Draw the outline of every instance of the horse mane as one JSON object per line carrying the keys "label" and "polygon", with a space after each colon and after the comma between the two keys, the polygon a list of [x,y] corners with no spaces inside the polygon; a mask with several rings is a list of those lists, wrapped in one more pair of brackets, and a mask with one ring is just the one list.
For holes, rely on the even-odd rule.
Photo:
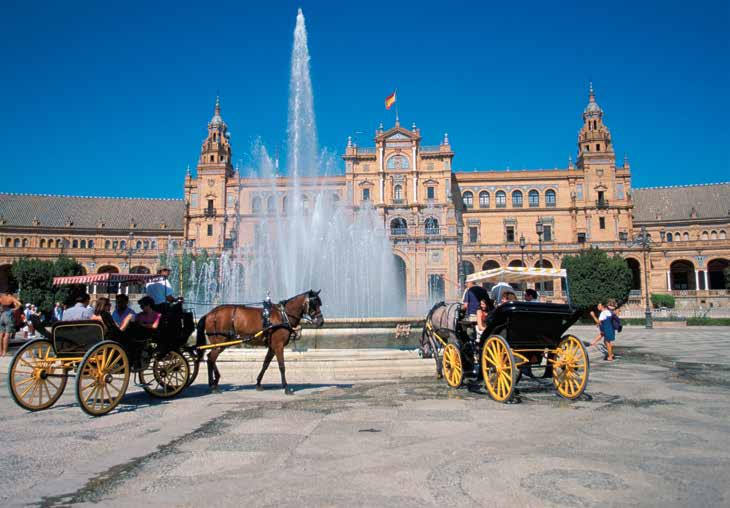
{"label": "horse mane", "polygon": [[314,291],[310,289],[310,290],[297,294],[287,299],[283,300],[282,300],[278,303],[281,305],[286,305],[297,298],[305,295],[310,296],[314,295]]}

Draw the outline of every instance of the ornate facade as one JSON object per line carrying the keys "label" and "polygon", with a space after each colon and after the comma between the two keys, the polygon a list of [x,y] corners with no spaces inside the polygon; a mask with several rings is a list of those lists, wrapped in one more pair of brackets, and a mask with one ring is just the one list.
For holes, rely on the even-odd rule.
{"label": "ornate facade", "polygon": [[[380,213],[402,275],[400,279],[411,312],[420,312],[431,300],[460,298],[463,274],[496,266],[560,266],[563,257],[594,245],[626,258],[634,273],[633,305],[643,305],[645,278],[651,293],[673,293],[684,307],[729,305],[724,272],[730,257],[730,184],[633,189],[628,158],[618,166],[611,133],[591,86],[577,141],[577,157],[563,169],[459,172],[453,169],[454,152],[446,134],[438,145],[424,145],[417,125],[376,129],[373,146],[359,146],[349,139],[344,152],[345,174],[301,181],[305,205],[322,191],[341,203],[343,211],[354,210],[368,203]],[[213,251],[249,245],[254,240],[256,227],[270,220],[276,210],[284,211],[292,183],[283,175],[270,179],[242,177],[233,167],[230,136],[217,99],[194,175],[189,169],[184,180],[184,201],[0,195],[0,286],[6,285],[9,262],[20,256],[54,257],[64,252],[79,258],[88,271],[136,269],[155,270],[159,252],[186,242],[189,247]],[[547,300],[561,300],[560,288],[547,285],[542,289]],[[643,227],[650,239],[648,247],[636,241]],[[38,199],[49,201],[41,207]]]}

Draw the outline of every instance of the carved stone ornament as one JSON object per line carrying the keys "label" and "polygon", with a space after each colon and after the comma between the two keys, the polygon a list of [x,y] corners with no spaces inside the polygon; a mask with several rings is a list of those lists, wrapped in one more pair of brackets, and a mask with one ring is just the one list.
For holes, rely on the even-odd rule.
{"label": "carved stone ornament", "polygon": [[207,182],[209,187],[213,187],[215,184],[215,180],[213,179],[209,179]]}

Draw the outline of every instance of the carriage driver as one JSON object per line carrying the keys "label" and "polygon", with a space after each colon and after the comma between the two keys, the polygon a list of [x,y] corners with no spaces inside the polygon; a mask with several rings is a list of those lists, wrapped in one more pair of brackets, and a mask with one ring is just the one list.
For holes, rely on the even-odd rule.
{"label": "carriage driver", "polygon": [[485,298],[489,304],[490,301],[489,296],[486,290],[472,281],[468,281],[466,284],[466,290],[463,297],[462,309],[465,313],[466,317],[471,321],[476,322],[476,316],[477,312],[480,307],[480,301]]}
{"label": "carriage driver", "polygon": [[162,312],[166,311],[170,303],[174,302],[173,290],[171,285],[168,280],[170,273],[170,269],[167,267],[163,267],[158,270],[157,274],[162,277],[161,279],[147,283],[145,287],[145,292],[154,302],[153,309]]}

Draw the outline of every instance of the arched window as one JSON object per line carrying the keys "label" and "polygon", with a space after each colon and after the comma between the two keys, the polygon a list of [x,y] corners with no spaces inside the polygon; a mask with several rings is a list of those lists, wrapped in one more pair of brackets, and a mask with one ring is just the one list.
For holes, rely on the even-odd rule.
{"label": "arched window", "polygon": [[80,242],[80,248],[82,249],[86,249],[86,240],[84,239],[83,238]]}
{"label": "arched window", "polygon": [[481,191],[479,194],[479,207],[482,208],[488,208],[489,206],[490,196],[488,192],[486,191]]}
{"label": "arched window", "polygon": [[545,203],[547,207],[555,207],[556,205],[556,192],[553,190],[547,190],[545,194]]}
{"label": "arched window", "polygon": [[506,206],[506,193],[503,191],[498,191],[495,196],[496,206],[498,208],[505,208]]}
{"label": "arched window", "polygon": [[517,190],[512,193],[512,206],[515,207],[522,207],[523,205],[523,195],[521,191]]}
{"label": "arched window", "polygon": [[689,234],[688,232],[684,232],[683,235],[683,241],[689,241]]}
{"label": "arched window", "polygon": [[24,247],[28,247],[29,245],[29,240],[26,238],[24,238],[22,242],[22,246]]}
{"label": "arched window", "polygon": [[404,218],[395,218],[391,220],[390,225],[391,235],[407,235],[407,224]]}
{"label": "arched window", "polygon": [[369,201],[371,196],[370,195],[370,189],[368,188],[363,188],[362,191],[362,201]]}
{"label": "arched window", "polygon": [[126,249],[127,244],[126,240],[122,240],[120,243],[120,248],[122,249]]}
{"label": "arched window", "polygon": [[717,240],[717,231],[712,231],[710,235],[710,239],[713,240]]}
{"label": "arched window", "polygon": [[719,233],[719,239],[724,240],[726,239],[726,232],[725,230],[721,230]]}
{"label": "arched window", "polygon": [[151,243],[151,249],[157,249],[157,244],[156,240],[152,240]]}
{"label": "arched window", "polygon": [[282,200],[282,210],[283,214],[285,214],[287,213],[288,203],[288,197],[286,196],[284,196]]}
{"label": "arched window", "polygon": [[137,240],[135,246],[136,249],[141,249],[142,247],[142,242],[141,240]]}
{"label": "arched window", "polygon": [[439,224],[437,219],[433,217],[430,217],[425,220],[425,233],[428,235],[439,235]]}
{"label": "arched window", "polygon": [[40,242],[40,248],[45,248],[46,244],[46,240],[45,239],[41,239]]}
{"label": "arched window", "polygon": [[94,248],[94,240],[92,239],[88,241],[88,248],[90,249]]}
{"label": "arched window", "polygon": [[16,248],[20,247],[20,240],[19,238],[15,238],[13,242],[13,247],[17,247]]}
{"label": "arched window", "polygon": [[537,190],[530,190],[528,194],[529,207],[539,207],[539,194]]}
{"label": "arched window", "polygon": [[105,240],[104,247],[105,249],[109,249],[111,248],[111,244],[110,240]]}
{"label": "arched window", "polygon": [[408,158],[402,155],[393,155],[387,162],[387,169],[393,170],[404,169],[409,169],[409,163]]}
{"label": "arched window", "polygon": [[144,240],[143,245],[145,250],[149,249],[149,240]]}
{"label": "arched window", "polygon": [[672,233],[667,233],[666,236],[666,241],[669,242],[673,242],[673,237]]}
{"label": "arched window", "polygon": [[72,245],[70,246],[75,249],[79,247],[78,241],[79,240],[76,239],[72,240]]}
{"label": "arched window", "polygon": [[275,212],[276,207],[275,204],[275,200],[274,196],[269,196],[267,199],[267,210],[270,214],[271,213]]}
{"label": "arched window", "polygon": [[11,241],[12,242],[10,238],[6,238],[5,242],[5,246],[8,247],[12,246],[11,245]]}
{"label": "arched window", "polygon": [[252,200],[252,210],[255,214],[255,212],[259,212],[261,208],[261,200],[258,196],[254,196]]}
{"label": "arched window", "polygon": [[473,194],[471,191],[467,191],[462,194],[464,204],[466,208],[473,208]]}
{"label": "arched window", "polygon": [[473,263],[469,261],[463,261],[462,264],[462,270],[465,277],[475,272],[475,268]]}
{"label": "arched window", "polygon": [[402,185],[398,184],[394,186],[394,201],[397,202],[402,202],[403,198]]}
{"label": "arched window", "polygon": [[704,240],[708,240],[709,238],[708,232],[707,231],[703,231],[701,235],[701,239]]}

